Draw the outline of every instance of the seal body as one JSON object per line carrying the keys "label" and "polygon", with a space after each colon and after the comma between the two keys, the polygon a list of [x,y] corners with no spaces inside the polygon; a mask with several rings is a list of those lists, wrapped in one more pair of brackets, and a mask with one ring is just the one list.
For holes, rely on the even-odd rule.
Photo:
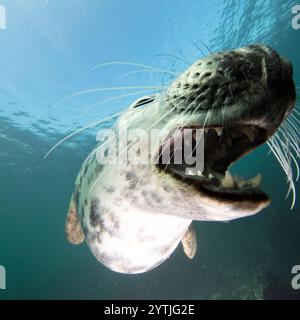
{"label": "seal body", "polygon": [[[159,95],[144,98],[132,104],[116,123],[114,128],[120,138],[126,130],[130,136],[125,149],[130,156],[126,163],[102,164],[98,161],[99,146],[92,152],[83,164],[76,180],[74,193],[71,199],[66,226],[67,237],[71,243],[78,244],[85,240],[98,261],[113,271],[124,273],[139,273],[148,271],[158,266],[169,257],[181,241],[186,254],[190,259],[195,256],[197,245],[195,230],[191,224],[193,220],[200,221],[227,221],[256,214],[270,203],[268,196],[260,189],[260,176],[249,180],[232,176],[229,171],[229,166],[242,156],[267,141],[290,113],[295,103],[295,88],[292,78],[292,68],[288,61],[281,57],[271,48],[261,45],[253,45],[248,47],[214,54],[196,62],[176,79],[167,90]],[[180,135],[184,136],[184,128],[192,129],[200,128],[205,132],[205,165],[202,172],[190,175],[186,173],[186,163],[163,165],[160,160],[166,143],[174,148],[173,140]],[[155,163],[136,163],[135,159],[141,156],[147,147],[148,138],[144,136],[137,137],[136,128],[141,128],[149,132],[154,129],[162,130],[162,144],[160,139],[152,145],[156,159]]]}
{"label": "seal body", "polygon": [[[143,172],[137,168],[130,170],[128,166],[116,165],[106,166],[100,170],[95,151],[82,168],[76,183],[77,189],[75,195],[77,199],[80,222],[87,244],[97,259],[111,270],[123,273],[138,273],[145,272],[159,265],[168,258],[180,242],[192,220],[159,213],[152,206],[152,202],[163,201],[151,185],[151,178],[144,181],[149,187],[141,183],[136,197],[140,192],[145,200],[142,208],[136,205],[135,199],[130,195],[137,186],[138,181]],[[98,175],[102,175],[100,181],[93,187],[92,191],[88,192]]]}

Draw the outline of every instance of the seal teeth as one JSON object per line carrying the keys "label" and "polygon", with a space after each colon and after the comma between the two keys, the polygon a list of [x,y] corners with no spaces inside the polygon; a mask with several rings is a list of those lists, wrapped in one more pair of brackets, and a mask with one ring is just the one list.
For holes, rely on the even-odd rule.
{"label": "seal teeth", "polygon": [[216,132],[219,137],[222,135],[223,129],[224,128],[217,127],[215,128],[214,128]]}
{"label": "seal teeth", "polygon": [[195,172],[193,170],[189,169],[186,171],[186,174],[190,176],[194,176],[195,174]]}
{"label": "seal teeth", "polygon": [[202,171],[198,170],[197,171],[197,176],[199,176],[203,177]]}
{"label": "seal teeth", "polygon": [[253,129],[249,127],[243,127],[239,129],[241,130],[240,131],[246,135],[252,143],[255,139],[255,133]]}
{"label": "seal teeth", "polygon": [[221,183],[222,187],[225,188],[234,188],[235,186],[235,181],[233,177],[229,171],[226,171],[225,176]]}
{"label": "seal teeth", "polygon": [[247,187],[247,181],[246,181],[242,179],[238,179],[237,182],[238,188],[240,188],[240,189],[245,187],[246,185]]}
{"label": "seal teeth", "polygon": [[248,181],[251,185],[253,187],[259,187],[261,185],[262,181],[262,176],[260,173],[258,174],[253,178],[248,180]]}

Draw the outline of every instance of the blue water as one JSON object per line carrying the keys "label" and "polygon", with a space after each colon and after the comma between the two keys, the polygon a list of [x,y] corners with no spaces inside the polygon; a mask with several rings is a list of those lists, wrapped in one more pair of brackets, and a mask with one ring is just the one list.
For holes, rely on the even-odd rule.
{"label": "blue water", "polygon": [[113,61],[126,61],[154,66],[164,69],[179,72],[185,69],[187,65],[211,51],[222,50],[259,42],[272,46],[291,61],[294,67],[294,80],[299,88],[300,82],[300,31],[291,28],[293,1],[270,1],[128,0],[25,0],[0,0],[7,13],[7,29],[0,31],[0,265],[5,266],[7,274],[7,290],[0,290],[0,299],[126,299],[180,298],[185,299],[228,299],[299,298],[299,292],[291,288],[291,268],[300,263],[299,204],[290,212],[291,198],[285,200],[287,186],[282,170],[272,155],[268,156],[268,150],[264,145],[237,164],[235,170],[248,177],[262,171],[264,178],[263,187],[273,199],[271,206],[255,216],[227,223],[196,223],[200,250],[194,260],[188,262],[179,246],[169,260],[151,272],[139,275],[124,275],[111,272],[97,262],[85,245],[74,247],[66,242],[64,232],[65,218],[69,200],[80,165],[96,143],[96,128],[80,134],[59,147],[45,160],[44,155],[58,140],[79,127],[123,109],[143,93],[109,102],[80,115],[85,110],[97,102],[134,91],[111,91],[80,95],[57,103],[64,97],[77,91],[100,87],[166,85],[172,80],[164,73],[134,73],[118,79],[122,74],[140,69],[139,67],[110,65],[93,71],[95,65]]}

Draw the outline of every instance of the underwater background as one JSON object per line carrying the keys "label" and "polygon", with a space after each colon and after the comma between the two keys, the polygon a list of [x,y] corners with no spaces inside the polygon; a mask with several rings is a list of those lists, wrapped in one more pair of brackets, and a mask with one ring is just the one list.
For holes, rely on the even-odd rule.
{"label": "underwater background", "polygon": [[[164,72],[142,72],[139,66],[111,64],[93,71],[93,66],[114,61],[123,61],[154,66],[166,70],[180,72],[193,62],[212,51],[234,48],[258,42],[270,45],[292,61],[296,86],[300,87],[300,31],[292,28],[292,8],[297,1],[262,0],[258,1],[140,0],[0,0],[0,4],[6,8],[7,30],[0,30],[0,264],[7,269],[7,290],[0,290],[0,299],[268,299],[300,299],[300,292],[291,288],[292,267],[300,263],[300,216],[298,200],[294,209],[290,210],[292,198],[285,199],[288,187],[284,173],[267,146],[262,146],[235,165],[234,172],[250,178],[260,171],[263,175],[263,189],[272,197],[272,204],[257,215],[228,223],[206,222],[195,222],[199,245],[198,253],[192,261],[186,258],[180,245],[168,260],[153,271],[138,275],[123,275],[112,272],[99,263],[85,245],[73,246],[67,242],[64,232],[65,219],[76,176],[83,161],[96,144],[96,132],[100,127],[87,130],[59,146],[45,159],[45,155],[54,144],[76,129],[126,108],[135,99],[151,92],[146,86],[158,86],[168,84],[172,79]],[[145,86],[145,89],[105,91],[74,96],[61,101],[67,95],[86,89],[116,86]],[[123,94],[119,99],[108,100]],[[98,107],[90,107],[103,101]]]}

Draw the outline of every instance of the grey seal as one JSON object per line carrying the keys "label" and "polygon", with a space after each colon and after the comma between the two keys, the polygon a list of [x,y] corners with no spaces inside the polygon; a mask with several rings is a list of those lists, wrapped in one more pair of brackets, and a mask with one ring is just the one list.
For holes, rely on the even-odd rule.
{"label": "grey seal", "polygon": [[[119,130],[126,126],[129,131],[137,127],[165,129],[169,132],[182,132],[182,128],[203,128],[205,133],[205,165],[202,173],[187,176],[185,164],[180,165],[172,163],[165,165],[160,161],[161,145],[157,145],[158,162],[153,164],[135,164],[132,160],[125,164],[112,164],[102,165],[97,160],[97,148],[92,152],[82,166],[75,183],[75,190],[72,196],[67,217],[66,232],[68,240],[75,245],[85,240],[95,257],[108,268],[116,272],[132,274],[146,272],[158,266],[167,260],[181,241],[187,257],[192,258],[196,255],[197,241],[192,221],[228,221],[256,214],[270,204],[270,200],[266,193],[260,189],[261,175],[249,180],[231,175],[229,168],[235,161],[269,140],[291,112],[295,104],[296,95],[291,64],[273,49],[264,45],[256,44],[246,47],[212,54],[197,61],[175,79],[165,91],[158,95],[143,97],[134,102],[124,114],[120,116],[115,127]],[[173,137],[166,136],[165,141]]]}

